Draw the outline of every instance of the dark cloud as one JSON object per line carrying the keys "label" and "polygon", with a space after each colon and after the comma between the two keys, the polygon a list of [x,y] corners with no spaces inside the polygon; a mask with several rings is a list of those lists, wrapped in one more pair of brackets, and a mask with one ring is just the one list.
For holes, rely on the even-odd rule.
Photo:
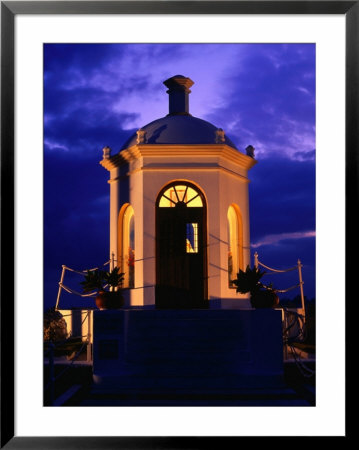
{"label": "dark cloud", "polygon": [[[44,169],[46,174],[44,186],[44,209],[45,255],[48,254],[48,262],[51,266],[55,265],[62,255],[64,262],[69,258],[74,259],[80,257],[81,253],[76,256],[76,251],[70,251],[73,247],[82,248],[88,254],[93,247],[98,248],[97,240],[108,240],[108,216],[109,188],[107,182],[107,172],[100,166],[96,160],[72,160],[70,156],[66,158],[62,155],[49,154],[45,159]],[[96,257],[96,251],[94,255],[91,259]]]}
{"label": "dark cloud", "polygon": [[229,131],[240,148],[244,148],[249,144],[255,144],[253,140],[259,143],[257,151],[268,153],[281,152],[288,154],[311,151],[315,143],[314,137],[315,115],[315,45],[245,45],[243,52],[245,56],[241,61],[239,73],[230,73],[227,77],[226,84],[222,87],[225,96],[226,89],[231,91],[230,103],[222,108],[215,109],[210,116],[214,121],[218,121],[220,117],[225,117],[230,127]]}
{"label": "dark cloud", "polygon": [[64,73],[76,73],[76,71],[81,71],[89,75],[95,71],[101,71],[116,54],[119,59],[123,55],[126,50],[126,46],[106,44],[44,44],[44,67],[45,81],[47,82],[51,76],[52,81],[66,85],[69,79],[63,78]]}
{"label": "dark cloud", "polygon": [[[315,232],[315,163],[311,161],[297,161],[281,158],[266,158],[258,161],[258,163],[250,172],[251,182],[249,186],[250,198],[250,217],[251,243],[262,242],[268,235],[278,235],[278,242],[273,241],[270,245],[262,245],[252,249],[252,254],[257,251],[263,263],[273,268],[284,269],[294,266],[299,258],[303,264],[303,278],[305,282],[305,292],[310,298],[315,297],[315,237],[310,237],[287,239],[282,239],[282,235],[289,233]],[[298,283],[298,272],[292,272],[288,274],[267,276],[268,280],[273,282],[274,286],[282,290]],[[299,293],[298,289],[282,295],[291,298]]]}
{"label": "dark cloud", "polygon": [[258,164],[250,171],[249,176],[251,181],[249,185],[250,199],[251,237],[252,242],[260,241],[265,235],[299,232],[315,230],[315,165],[313,161],[297,161],[281,158],[266,158],[258,160]]}
{"label": "dark cloud", "polygon": [[302,160],[313,160],[315,157],[315,150],[311,150],[313,151],[305,152],[295,152],[294,155],[295,159]]}

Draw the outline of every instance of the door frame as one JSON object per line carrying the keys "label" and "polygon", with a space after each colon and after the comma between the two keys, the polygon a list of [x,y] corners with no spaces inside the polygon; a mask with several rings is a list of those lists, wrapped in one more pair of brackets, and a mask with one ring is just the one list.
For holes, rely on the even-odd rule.
{"label": "door frame", "polygon": [[[156,287],[158,286],[160,262],[159,258],[160,252],[160,239],[158,238],[159,230],[159,212],[158,214],[160,200],[164,192],[172,186],[181,185],[187,185],[196,191],[199,195],[202,201],[203,207],[202,223],[203,223],[202,229],[203,249],[203,283],[204,289],[203,296],[204,302],[208,302],[208,250],[208,235],[207,204],[206,198],[202,189],[196,184],[194,182],[182,179],[177,179],[168,183],[162,187],[157,196],[155,204],[155,244],[156,274]],[[156,303],[156,297],[155,299],[155,305]]]}

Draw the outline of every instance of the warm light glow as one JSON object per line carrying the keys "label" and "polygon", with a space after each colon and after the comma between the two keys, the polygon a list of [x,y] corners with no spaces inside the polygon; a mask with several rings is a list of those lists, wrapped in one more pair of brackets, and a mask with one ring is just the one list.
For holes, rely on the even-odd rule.
{"label": "warm light glow", "polygon": [[123,216],[123,222],[122,245],[122,271],[125,273],[124,278],[124,287],[134,288],[135,262],[135,235],[134,210],[130,204],[126,209]]}
{"label": "warm light glow", "polygon": [[[188,189],[191,189],[189,188],[188,188],[186,193],[186,190],[187,186],[183,185],[176,185],[175,188],[178,196],[178,200],[177,199],[176,194],[175,196],[174,188],[171,188],[171,197],[172,195],[171,200],[173,198],[175,201],[186,201],[188,196]],[[184,200],[184,198],[186,194],[186,198]]]}
{"label": "warm light glow", "polygon": [[203,203],[199,193],[192,188],[188,186],[184,185],[176,185],[172,186],[163,193],[159,203],[159,207],[175,207],[178,202],[182,202],[186,204],[187,207],[203,207]]}
{"label": "warm light glow", "polygon": [[236,279],[237,274],[239,269],[243,269],[243,257],[242,228],[242,224],[239,209],[237,206],[231,205],[228,209],[227,215],[228,223],[228,273],[229,285],[230,287],[234,286],[232,280]]}

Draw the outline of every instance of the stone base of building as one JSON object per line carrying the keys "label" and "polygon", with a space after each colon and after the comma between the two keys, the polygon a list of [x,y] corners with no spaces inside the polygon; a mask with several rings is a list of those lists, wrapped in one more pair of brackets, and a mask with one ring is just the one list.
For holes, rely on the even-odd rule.
{"label": "stone base of building", "polygon": [[93,378],[98,387],[107,390],[117,390],[180,391],[187,390],[199,392],[228,391],[250,387],[261,387],[280,386],[283,381],[283,351],[281,310],[175,310],[129,309],[112,311],[94,311],[93,324]]}

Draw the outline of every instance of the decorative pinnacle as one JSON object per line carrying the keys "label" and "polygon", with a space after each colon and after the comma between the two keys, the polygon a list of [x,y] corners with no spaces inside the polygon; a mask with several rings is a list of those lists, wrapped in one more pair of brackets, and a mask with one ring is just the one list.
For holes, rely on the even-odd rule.
{"label": "decorative pinnacle", "polygon": [[248,145],[246,148],[246,154],[251,157],[254,158],[255,149],[252,145]]}
{"label": "decorative pinnacle", "polygon": [[103,159],[110,159],[111,155],[111,148],[107,146],[103,148]]}
{"label": "decorative pinnacle", "polygon": [[140,129],[136,131],[137,137],[137,144],[145,144],[146,131],[141,129]]}
{"label": "decorative pinnacle", "polygon": [[216,137],[215,141],[217,144],[224,143],[225,141],[225,133],[223,129],[220,128],[216,130]]}

